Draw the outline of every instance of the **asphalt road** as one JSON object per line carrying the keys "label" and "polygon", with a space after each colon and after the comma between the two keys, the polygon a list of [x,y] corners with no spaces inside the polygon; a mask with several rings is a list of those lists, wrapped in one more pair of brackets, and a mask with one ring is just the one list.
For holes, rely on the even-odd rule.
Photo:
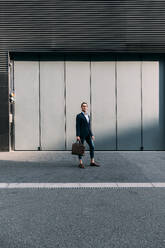
{"label": "asphalt road", "polygon": [[140,248],[165,248],[165,189],[152,188],[146,189],[140,188],[114,189],[22,189],[17,190],[9,189],[0,190],[0,247],[3,248],[93,248],[131,248],[135,247]]}
{"label": "asphalt road", "polygon": [[[87,188],[25,189],[0,189],[0,248],[92,248],[165,248],[165,188],[138,188]],[[88,154],[84,159],[87,168],[84,170],[78,168],[76,159],[68,153],[54,152],[16,152],[14,153],[0,153],[0,183],[8,182],[12,183],[27,182],[123,182],[165,182],[165,152],[96,152],[96,158],[97,162],[101,163],[101,167],[97,168],[87,167],[89,160]]]}

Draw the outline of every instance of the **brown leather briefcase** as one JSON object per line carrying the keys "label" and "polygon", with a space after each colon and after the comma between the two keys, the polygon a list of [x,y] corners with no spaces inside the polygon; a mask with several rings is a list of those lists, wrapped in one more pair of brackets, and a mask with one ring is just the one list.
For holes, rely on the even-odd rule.
{"label": "brown leather briefcase", "polygon": [[82,143],[81,141],[77,141],[77,142],[72,144],[72,154],[75,155],[84,155],[85,153],[85,147]]}

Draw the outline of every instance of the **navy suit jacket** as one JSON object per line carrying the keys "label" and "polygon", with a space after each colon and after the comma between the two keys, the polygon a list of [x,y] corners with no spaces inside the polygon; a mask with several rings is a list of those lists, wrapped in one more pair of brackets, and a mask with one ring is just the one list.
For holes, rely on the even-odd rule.
{"label": "navy suit jacket", "polygon": [[86,118],[83,113],[79,113],[81,114],[77,114],[76,119],[76,136],[84,137],[89,136],[87,135],[93,136],[93,134],[91,130],[90,117],[89,118],[89,123],[88,123]]}

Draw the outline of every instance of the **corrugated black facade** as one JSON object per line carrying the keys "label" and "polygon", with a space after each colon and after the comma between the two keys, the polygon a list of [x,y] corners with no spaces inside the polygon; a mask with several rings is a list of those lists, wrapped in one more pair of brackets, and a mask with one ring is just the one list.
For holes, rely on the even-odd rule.
{"label": "corrugated black facade", "polygon": [[122,53],[165,53],[165,0],[119,0],[100,1],[82,0],[75,1],[69,0],[33,0],[29,1],[23,0],[7,0],[5,1],[0,1],[0,150],[8,150],[9,146],[8,93],[8,53],[14,52],[57,53]]}

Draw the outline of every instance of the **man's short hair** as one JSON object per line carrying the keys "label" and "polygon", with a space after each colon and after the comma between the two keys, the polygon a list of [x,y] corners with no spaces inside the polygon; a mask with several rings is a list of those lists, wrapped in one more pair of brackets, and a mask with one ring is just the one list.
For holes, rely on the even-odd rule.
{"label": "man's short hair", "polygon": [[82,108],[83,104],[86,104],[87,106],[89,105],[85,102],[82,102],[81,105]]}

